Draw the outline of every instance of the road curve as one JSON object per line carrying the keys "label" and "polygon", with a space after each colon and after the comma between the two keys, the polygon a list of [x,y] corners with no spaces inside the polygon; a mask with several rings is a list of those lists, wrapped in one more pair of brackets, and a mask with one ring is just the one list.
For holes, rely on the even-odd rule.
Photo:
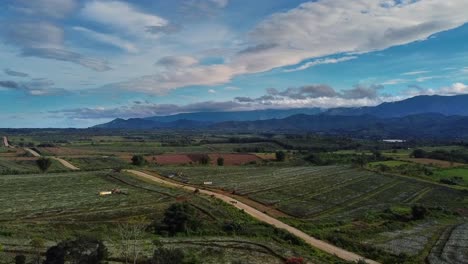
{"label": "road curve", "polygon": [[69,162],[63,159],[55,157],[52,157],[52,159],[59,161],[62,165],[72,170],[79,170],[81,169],[75,166]]}
{"label": "road curve", "polygon": [[[237,208],[242,210],[256,219],[281,229],[287,230],[289,232],[302,239],[308,244],[313,247],[347,261],[352,261],[356,262],[360,260],[364,260],[369,264],[380,264],[378,262],[371,260],[328,243],[317,239],[297,229],[261,212],[254,208],[230,197],[222,194],[206,190],[199,189],[200,193],[201,193],[215,197]],[[150,180],[154,182],[179,188],[189,191],[194,191],[198,188],[168,181],[158,177],[140,171],[132,170],[125,170],[128,172],[143,178]]]}
{"label": "road curve", "polygon": [[35,157],[41,157],[41,155],[37,152],[29,148],[24,148],[24,150],[28,152]]}
{"label": "road curve", "polygon": [[[53,159],[58,161],[64,166],[72,170],[79,170],[81,169],[75,166],[69,162],[63,159],[56,157],[50,157]],[[25,148],[25,150],[35,157],[41,157],[41,155],[37,152],[29,148]]]}
{"label": "road curve", "polygon": [[7,148],[11,147],[10,146],[10,144],[8,142],[8,138],[4,136],[3,139],[3,145]]}

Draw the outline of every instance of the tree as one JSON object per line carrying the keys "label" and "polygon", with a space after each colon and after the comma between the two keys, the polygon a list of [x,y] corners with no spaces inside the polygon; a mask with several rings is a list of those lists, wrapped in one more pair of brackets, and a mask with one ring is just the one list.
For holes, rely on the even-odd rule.
{"label": "tree", "polygon": [[218,157],[217,161],[217,165],[220,166],[224,166],[224,158],[222,157]]}
{"label": "tree", "polygon": [[118,228],[119,238],[115,243],[120,251],[122,256],[125,260],[125,263],[132,263],[136,264],[138,261],[142,251],[149,246],[150,246],[144,238],[147,227],[146,220],[143,218],[137,218],[137,219],[124,223],[119,224]]}
{"label": "tree", "polygon": [[103,260],[107,257],[108,253],[107,249],[103,242],[93,238],[81,237],[74,240],[68,240],[61,242],[54,246],[48,249],[46,253],[46,259],[43,264],[61,264],[65,263],[92,264],[98,264],[103,263]]}
{"label": "tree", "polygon": [[180,264],[184,263],[185,254],[184,253],[181,249],[170,248],[166,248],[158,247],[154,252],[153,257],[151,261],[151,264]]}
{"label": "tree", "polygon": [[418,205],[414,205],[413,207],[412,205],[412,216],[414,220],[419,220],[424,219],[428,212],[428,210],[423,206]]}
{"label": "tree", "polygon": [[44,240],[40,238],[33,238],[29,243],[29,244],[34,251],[34,259],[32,263],[39,264],[41,260],[41,253],[43,249],[45,246],[45,240]]}
{"label": "tree", "polygon": [[424,150],[420,149],[416,149],[412,152],[411,156],[414,158],[425,158],[426,156],[426,152]]}
{"label": "tree", "polygon": [[41,171],[42,172],[44,173],[45,172],[49,169],[52,164],[52,163],[51,159],[47,158],[41,158],[36,161],[36,163],[37,165]]}
{"label": "tree", "polygon": [[143,166],[146,162],[145,158],[141,155],[134,155],[131,160],[132,160],[132,164],[136,166]]}
{"label": "tree", "polygon": [[207,155],[202,155],[199,161],[201,165],[208,165],[210,162],[210,157]]}
{"label": "tree", "polygon": [[277,161],[281,162],[285,160],[286,156],[285,152],[283,151],[278,151],[275,153],[276,159]]}
{"label": "tree", "polygon": [[26,257],[23,255],[17,255],[17,257],[16,255],[14,259],[15,263],[16,264],[25,264],[26,262]]}
{"label": "tree", "polygon": [[196,211],[187,201],[182,203],[173,203],[170,207],[166,209],[162,222],[164,226],[163,226],[171,235],[175,235],[177,233],[182,232],[186,232],[190,230],[194,230],[197,229],[198,223],[197,218]]}

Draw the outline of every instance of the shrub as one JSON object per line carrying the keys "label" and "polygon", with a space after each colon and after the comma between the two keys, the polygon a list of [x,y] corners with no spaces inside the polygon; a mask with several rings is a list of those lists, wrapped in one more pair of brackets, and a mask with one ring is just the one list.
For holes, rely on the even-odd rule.
{"label": "shrub", "polygon": [[38,167],[41,171],[41,172],[45,172],[49,169],[52,164],[52,163],[51,159],[47,158],[41,158],[37,160],[36,163]]}
{"label": "shrub", "polygon": [[146,162],[145,158],[141,155],[134,155],[131,160],[132,160],[132,164],[136,166],[143,166]]}
{"label": "shrub", "polygon": [[180,249],[164,248],[157,248],[154,252],[153,257],[151,261],[151,264],[183,264],[185,256],[184,252]]}
{"label": "shrub", "polygon": [[197,219],[198,219],[196,210],[187,202],[181,203],[173,203],[170,207],[166,209],[162,222],[163,226],[161,228],[166,231],[171,235],[174,235],[180,232],[186,232],[190,230],[196,230],[199,224]]}
{"label": "shrub", "polygon": [[107,257],[108,253],[107,249],[103,242],[99,240],[90,238],[79,238],[75,240],[69,240],[61,242],[54,246],[48,249],[46,253],[46,259],[43,264],[56,264],[68,262],[72,263],[76,263],[99,264]]}
{"label": "shrub", "polygon": [[16,255],[14,259],[15,263],[16,264],[25,264],[26,262],[26,257],[23,255],[17,255],[17,257]]}
{"label": "shrub", "polygon": [[418,205],[414,205],[413,207],[412,205],[412,209],[411,211],[413,219],[416,220],[424,219],[428,212],[428,210],[423,206]]}
{"label": "shrub", "polygon": [[199,163],[202,165],[208,165],[210,162],[210,157],[207,155],[202,155],[200,158]]}
{"label": "shrub", "polygon": [[224,166],[224,158],[223,157],[219,157],[217,160],[217,165],[220,166]]}
{"label": "shrub", "polygon": [[277,161],[281,161],[280,162],[285,160],[286,156],[285,152],[283,151],[278,151],[275,153],[276,159]]}

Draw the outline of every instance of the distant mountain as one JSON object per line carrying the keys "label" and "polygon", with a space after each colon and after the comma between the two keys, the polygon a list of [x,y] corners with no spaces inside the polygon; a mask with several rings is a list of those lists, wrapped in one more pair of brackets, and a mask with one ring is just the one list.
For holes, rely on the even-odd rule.
{"label": "distant mountain", "polygon": [[197,128],[209,125],[210,124],[228,121],[246,121],[265,120],[277,118],[284,118],[298,114],[309,114],[311,115],[323,112],[323,110],[319,108],[298,108],[296,109],[272,109],[247,111],[225,112],[205,112],[187,113],[165,116],[158,116],[143,118],[131,118],[126,120],[119,118],[107,123],[98,125],[92,128],[124,129],[146,129],[169,128]]}
{"label": "distant mountain", "polygon": [[429,114],[423,114],[392,118],[381,118],[370,115],[350,116],[327,115],[323,114],[317,115],[297,115],[282,119],[276,119],[256,121],[234,122],[225,122],[212,125],[209,129],[245,132],[290,132],[295,133],[308,132],[345,135],[359,137],[396,138],[426,138],[430,137],[447,138],[468,138],[468,117],[464,116],[447,116],[440,114]]}
{"label": "distant mountain", "polygon": [[188,120],[206,122],[210,122],[215,123],[227,121],[245,121],[264,120],[277,118],[278,119],[285,118],[293,115],[300,114],[305,114],[312,115],[317,114],[323,112],[323,110],[319,108],[297,108],[293,109],[271,109],[261,110],[245,111],[223,112],[205,112],[185,113],[173,115],[165,116],[157,116],[145,118],[143,119],[152,121],[163,122],[173,122],[179,120]]}
{"label": "distant mountain", "polygon": [[332,115],[373,115],[379,117],[402,117],[412,115],[427,113],[437,113],[449,116],[452,115],[468,116],[468,95],[448,96],[441,96],[436,95],[432,96],[418,96],[397,102],[383,103],[374,107],[348,108],[341,108],[329,109],[325,114]]}
{"label": "distant mountain", "polygon": [[118,118],[108,123],[103,124],[95,126],[92,128],[115,129],[196,129],[206,127],[213,123],[207,122],[201,122],[190,120],[178,120],[171,122],[161,122],[150,120],[138,118],[132,118],[127,120]]}
{"label": "distant mountain", "polygon": [[323,133],[348,134],[357,136],[396,137],[418,136],[425,137],[468,137],[468,95],[460,95],[458,96],[419,96],[396,102],[386,103],[373,107],[349,108],[340,108],[330,109],[325,112],[318,108],[306,109],[264,110],[237,112],[207,112],[191,113],[143,118],[121,119],[116,119],[108,123],[95,126],[95,128],[118,129],[195,129],[238,131],[267,131],[316,132]]}

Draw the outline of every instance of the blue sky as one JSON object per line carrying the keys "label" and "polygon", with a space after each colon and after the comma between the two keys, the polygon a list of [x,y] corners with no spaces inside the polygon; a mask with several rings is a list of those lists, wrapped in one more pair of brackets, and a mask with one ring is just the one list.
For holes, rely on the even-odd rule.
{"label": "blue sky", "polygon": [[0,127],[86,127],[120,117],[127,118],[200,111],[227,111],[274,108],[359,106],[372,105],[419,95],[454,95],[468,93],[468,2],[464,0],[326,0],[310,1],[288,0],[177,0],[171,1],[137,0],[3,0],[0,17]]}

